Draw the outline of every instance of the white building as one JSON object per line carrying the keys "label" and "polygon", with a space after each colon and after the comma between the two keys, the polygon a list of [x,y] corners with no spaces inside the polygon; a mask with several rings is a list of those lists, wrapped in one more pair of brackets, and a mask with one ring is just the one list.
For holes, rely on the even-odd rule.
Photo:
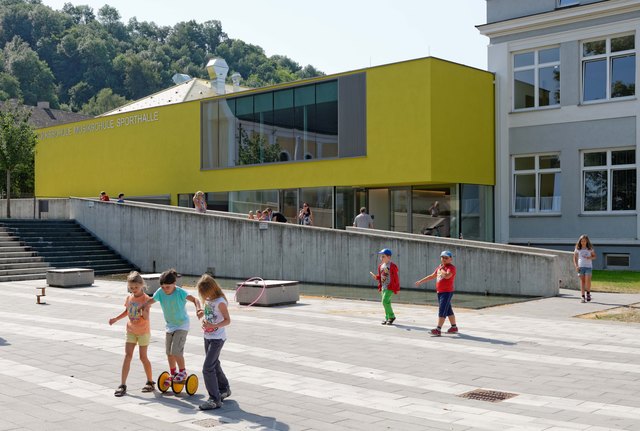
{"label": "white building", "polygon": [[640,269],[640,220],[637,201],[640,103],[634,86],[639,82],[636,51],[640,43],[640,0],[487,0],[487,23],[478,27],[481,33],[489,37],[488,68],[496,75],[496,208],[495,241],[572,250],[580,234],[589,234],[598,254],[594,267]]}

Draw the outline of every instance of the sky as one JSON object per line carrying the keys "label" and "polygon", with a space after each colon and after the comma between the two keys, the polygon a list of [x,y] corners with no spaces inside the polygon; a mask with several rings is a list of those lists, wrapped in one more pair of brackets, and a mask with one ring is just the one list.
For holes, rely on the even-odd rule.
{"label": "sky", "polygon": [[262,47],[267,55],[285,55],[303,66],[310,64],[328,74],[336,73],[428,56],[432,56],[486,70],[488,38],[480,35],[475,26],[486,22],[486,1],[482,0],[328,0],[319,1],[299,0],[245,0],[239,1],[163,0],[42,0],[43,4],[59,10],[68,2],[77,5],[89,5],[96,13],[106,3],[118,10],[125,24],[133,16],[139,21],[152,21],[159,25],[173,25],[182,21],[195,20],[199,22],[218,20],[229,37]]}

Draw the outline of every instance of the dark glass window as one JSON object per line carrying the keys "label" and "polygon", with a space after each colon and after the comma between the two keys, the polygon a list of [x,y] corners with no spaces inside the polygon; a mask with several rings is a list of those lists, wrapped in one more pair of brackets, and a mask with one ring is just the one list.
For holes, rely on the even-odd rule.
{"label": "dark glass window", "polygon": [[588,61],[584,63],[584,99],[585,101],[606,99],[607,75],[607,61],[603,58],[602,60]]}
{"label": "dark glass window", "polygon": [[[256,164],[322,158],[338,157],[338,80],[334,80],[304,86],[227,99],[225,103],[221,101],[203,102],[202,113],[202,145],[203,169],[238,165]],[[213,107],[219,103],[218,115],[214,115]]]}

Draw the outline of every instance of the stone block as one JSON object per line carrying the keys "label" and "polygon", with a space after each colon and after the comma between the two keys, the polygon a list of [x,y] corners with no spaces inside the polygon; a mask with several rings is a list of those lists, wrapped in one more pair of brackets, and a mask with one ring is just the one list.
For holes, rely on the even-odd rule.
{"label": "stone block", "polygon": [[145,289],[145,293],[151,296],[155,293],[160,286],[159,280],[162,273],[152,273],[150,274],[141,274],[146,286]]}
{"label": "stone block", "polygon": [[264,280],[264,285],[262,281],[257,280],[246,283],[237,283],[236,300],[242,305],[248,305],[254,302],[258,298],[254,305],[268,306],[288,304],[294,304],[300,299],[298,282],[285,280]]}
{"label": "stone block", "polygon": [[49,286],[58,287],[68,287],[91,286],[94,282],[95,278],[93,269],[81,268],[66,268],[62,269],[52,269],[47,271],[46,279]]}

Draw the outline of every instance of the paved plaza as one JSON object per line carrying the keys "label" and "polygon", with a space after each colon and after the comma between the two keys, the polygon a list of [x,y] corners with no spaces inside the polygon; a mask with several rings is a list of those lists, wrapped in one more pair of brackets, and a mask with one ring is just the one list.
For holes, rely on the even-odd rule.
{"label": "paved plaza", "polygon": [[[576,319],[578,314],[640,301],[637,295],[595,294],[592,304],[580,304],[576,291],[563,291],[559,297],[473,311],[457,309],[460,334],[435,338],[428,334],[436,319],[436,309],[428,306],[396,305],[396,326],[381,326],[382,306],[375,302],[303,297],[298,305],[270,308],[242,307],[233,303],[233,292],[228,292],[232,322],[220,360],[234,392],[221,409],[203,413],[197,406],[206,399],[203,381],[194,396],[140,392],[145,380],[140,361],[134,356],[126,397],[117,398],[112,395],[119,383],[124,347],[125,321],[109,326],[107,320],[122,311],[126,292],[126,283],[97,280],[93,287],[68,289],[47,288],[46,305],[36,305],[34,287],[46,285],[44,281],[0,283],[0,430],[134,430],[427,430],[640,430],[640,325]],[[152,343],[148,349],[156,376],[167,368],[164,350],[164,322],[159,305],[152,306]],[[201,375],[203,344],[192,304],[188,304],[192,325],[186,348],[187,371]],[[479,388],[516,394],[498,403],[459,397]]]}

